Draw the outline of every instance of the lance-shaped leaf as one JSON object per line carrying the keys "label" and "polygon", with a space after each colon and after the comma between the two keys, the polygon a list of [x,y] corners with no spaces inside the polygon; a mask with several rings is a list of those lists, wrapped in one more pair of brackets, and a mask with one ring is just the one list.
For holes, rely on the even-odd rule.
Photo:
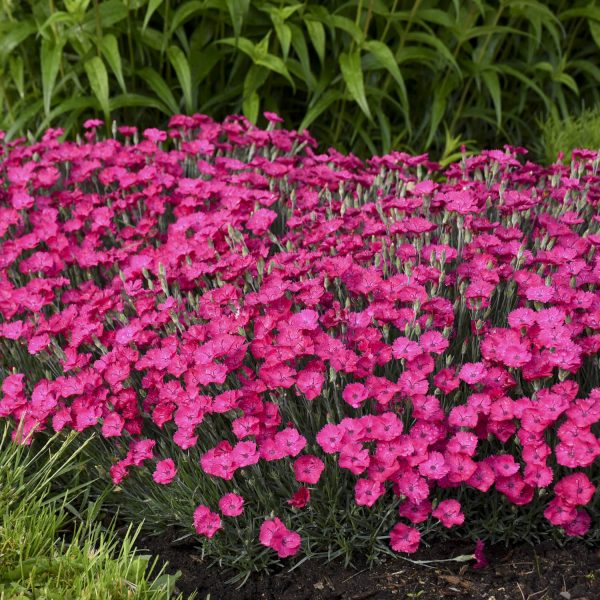
{"label": "lance-shaped leaf", "polygon": [[364,78],[361,65],[360,51],[357,49],[349,53],[345,52],[340,55],[339,62],[343,78],[350,94],[367,117],[372,121],[372,116],[366,96],[364,84]]}

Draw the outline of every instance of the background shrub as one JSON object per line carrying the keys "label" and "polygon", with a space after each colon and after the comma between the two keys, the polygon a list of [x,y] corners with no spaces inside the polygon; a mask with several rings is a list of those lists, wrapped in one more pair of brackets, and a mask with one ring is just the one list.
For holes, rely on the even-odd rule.
{"label": "background shrub", "polygon": [[581,115],[575,117],[569,116],[564,120],[555,114],[542,124],[542,133],[539,145],[539,149],[544,159],[549,162],[555,161],[561,152],[566,159],[570,161],[572,150],[579,148],[600,148],[600,106],[584,111]]}
{"label": "background shrub", "polygon": [[278,2],[239,0],[83,0],[18,2],[3,0],[0,4],[0,127],[15,136],[57,125],[73,132],[87,116],[101,116],[143,126],[165,124],[168,114],[203,112],[219,119],[239,111],[255,123],[264,109],[280,113],[291,127],[309,127],[324,147],[333,146],[363,155],[398,149],[432,152],[435,157],[455,155],[462,141],[473,147],[493,147],[506,143],[533,146],[539,131],[531,123],[552,114],[564,119],[598,102],[600,23],[600,8],[585,0],[504,0],[500,2],[429,0],[282,1]]}

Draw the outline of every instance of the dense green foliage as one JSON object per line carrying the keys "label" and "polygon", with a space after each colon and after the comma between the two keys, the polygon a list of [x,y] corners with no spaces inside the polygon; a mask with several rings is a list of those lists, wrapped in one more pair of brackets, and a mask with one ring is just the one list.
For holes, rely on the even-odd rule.
{"label": "dense green foliage", "polygon": [[600,8],[596,0],[505,0],[497,2],[478,0],[356,0],[349,2],[283,0],[279,2],[239,0],[31,0],[24,2],[1,0],[0,9],[0,127],[14,136],[56,125],[71,131],[90,115],[133,122],[140,126],[165,124],[168,114],[202,112],[218,118],[241,111],[254,122],[265,109],[282,114],[290,127],[309,127],[325,148],[329,145],[363,154],[399,148],[449,157],[465,142],[479,148],[509,143],[534,146],[540,134],[534,119],[565,118],[597,103],[600,78]]}
{"label": "dense green foliage", "polygon": [[[56,436],[43,444],[36,443],[31,447],[14,444],[10,441],[9,428],[6,421],[0,431],[0,599],[39,598],[69,600],[114,600],[127,599],[166,600],[172,597],[176,578],[156,569],[156,561],[138,553],[133,546],[139,529],[129,529],[121,541],[112,527],[105,531],[98,520],[99,500],[89,503],[90,481],[56,491],[57,483],[62,480],[73,481],[84,467],[81,451],[85,446],[74,447],[75,433],[59,443]],[[78,510],[79,506],[87,506],[83,513]]]}
{"label": "dense green foliage", "polygon": [[555,161],[561,152],[568,161],[571,157],[572,151],[577,148],[587,148],[596,149],[600,148],[600,106],[583,111],[581,115],[574,117],[570,116],[563,120],[555,115],[542,124],[542,134],[540,140],[540,150],[544,159],[549,162]]}

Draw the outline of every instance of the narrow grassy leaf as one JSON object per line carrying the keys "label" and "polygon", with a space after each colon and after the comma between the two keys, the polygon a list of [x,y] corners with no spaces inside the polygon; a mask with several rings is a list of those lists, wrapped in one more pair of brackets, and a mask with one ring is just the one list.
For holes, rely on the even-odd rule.
{"label": "narrow grassy leaf", "polygon": [[325,30],[323,24],[319,21],[307,18],[303,21],[306,27],[312,44],[321,63],[324,63],[325,53]]}
{"label": "narrow grassy leaf", "polygon": [[104,113],[107,121],[110,113],[108,76],[105,65],[99,57],[95,56],[86,62],[84,66],[90,85],[92,91]]}
{"label": "narrow grassy leaf", "polygon": [[142,26],[142,31],[146,31],[145,30],[153,14],[160,6],[164,0],[149,0],[144,19]]}
{"label": "narrow grassy leaf", "polygon": [[[311,62],[307,45],[304,34],[301,28],[291,23],[290,27],[292,34],[292,45],[295,52],[299,59],[302,71],[301,77],[305,82],[307,87],[311,92],[315,90],[317,86],[317,82],[311,69]],[[291,70],[291,66],[288,62],[288,69]]]}
{"label": "narrow grassy leaf", "polygon": [[169,59],[177,75],[178,80],[183,92],[186,111],[190,114],[193,112],[192,91],[192,81],[190,67],[187,59],[182,50],[176,46],[172,46],[168,48],[167,53]]}
{"label": "narrow grassy leaf", "polygon": [[53,92],[56,80],[60,67],[63,47],[61,43],[56,43],[52,40],[47,39],[43,39],[40,48],[40,55],[43,95],[43,105],[46,116],[49,115]]}
{"label": "narrow grassy leaf", "polygon": [[141,94],[127,93],[111,97],[110,102],[110,108],[111,112],[124,108],[154,108],[167,115],[171,115],[171,111],[159,99]]}
{"label": "narrow grassy leaf", "polygon": [[25,97],[25,88],[24,67],[23,58],[19,55],[11,56],[9,60],[9,68],[12,80],[21,98]]}
{"label": "narrow grassy leaf", "polygon": [[366,96],[364,84],[364,78],[361,65],[360,51],[358,49],[348,53],[343,53],[340,55],[339,62],[343,78],[350,94],[360,107],[364,114],[372,121],[372,116]]}
{"label": "narrow grassy leaf", "polygon": [[170,27],[170,33],[169,37],[172,37],[175,31],[195,15],[206,10],[206,3],[199,0],[192,0],[187,2],[186,2],[177,8],[173,15]]}
{"label": "narrow grassy leaf", "polygon": [[365,35],[361,29],[356,24],[356,23],[346,17],[338,15],[332,15],[328,18],[330,26],[343,31],[349,34],[355,43],[360,46],[364,43]]}
{"label": "narrow grassy leaf", "polygon": [[97,19],[99,19],[102,30],[107,29],[126,19],[128,15],[128,5],[121,0],[105,0],[98,3],[98,8],[97,15],[95,9],[86,12],[85,16],[81,24],[82,29],[93,34],[96,30]]}
{"label": "narrow grassy leaf", "polygon": [[342,99],[342,94],[337,90],[329,90],[322,95],[308,110],[299,127],[300,131],[307,128],[334,103]]}
{"label": "narrow grassy leaf", "polygon": [[425,144],[425,148],[428,148],[431,144],[437,132],[439,126],[446,112],[448,104],[448,98],[455,85],[453,78],[447,78],[444,82],[433,90],[433,99],[431,107],[431,111],[429,131],[427,140]]}
{"label": "narrow grassy leaf", "polygon": [[29,37],[29,36],[37,31],[36,24],[30,19],[15,23],[7,22],[0,24],[0,58],[5,58],[9,56],[11,52]]}
{"label": "narrow grassy leaf", "polygon": [[189,63],[194,66],[192,73],[192,90],[194,90],[209,74],[212,69],[223,59],[221,50],[214,46],[203,48],[191,48]]}
{"label": "narrow grassy leaf", "polygon": [[178,112],[179,108],[174,96],[170,88],[159,73],[151,67],[145,67],[139,71],[140,77],[149,85],[152,90],[169,109],[174,114]]}
{"label": "narrow grassy leaf", "polygon": [[108,34],[103,37],[100,45],[103,56],[113,72],[120,86],[124,93],[127,91],[122,68],[121,57],[119,51],[118,42],[116,38],[113,34]]}
{"label": "narrow grassy leaf", "polygon": [[591,35],[596,44],[600,49],[600,22],[593,20],[589,20],[588,23]]}
{"label": "narrow grassy leaf", "polygon": [[49,115],[43,120],[38,129],[37,135],[41,134],[56,118],[66,113],[72,113],[76,112],[81,113],[83,110],[96,108],[96,99],[91,96],[86,96],[84,97],[75,97],[69,98],[61,102],[54,107]]}
{"label": "narrow grassy leaf", "polygon": [[391,132],[391,128],[390,124],[389,119],[383,110],[380,107],[376,112],[377,119],[380,129],[382,138],[381,143],[383,153],[386,154],[392,151]]}
{"label": "narrow grassy leaf", "polygon": [[496,123],[499,128],[502,121],[502,101],[500,84],[498,75],[493,69],[488,69],[481,72],[481,77],[493,101],[496,114]]}
{"label": "narrow grassy leaf", "polygon": [[244,116],[252,123],[256,123],[257,122],[260,104],[260,98],[257,92],[253,92],[248,96],[244,97],[242,108]]}
{"label": "narrow grassy leaf", "polygon": [[386,44],[376,40],[371,40],[364,43],[364,49],[372,53],[379,65],[390,73],[398,85],[399,96],[404,107],[407,109],[409,105],[404,79],[392,52]]}
{"label": "narrow grassy leaf", "polygon": [[276,33],[278,39],[282,49],[283,61],[287,60],[292,39],[292,33],[290,28],[279,15],[275,14],[271,14],[271,17]]}
{"label": "narrow grassy leaf", "polygon": [[241,32],[243,22],[248,12],[250,5],[250,0],[226,0],[226,4],[230,15],[234,31],[235,37],[238,38]]}

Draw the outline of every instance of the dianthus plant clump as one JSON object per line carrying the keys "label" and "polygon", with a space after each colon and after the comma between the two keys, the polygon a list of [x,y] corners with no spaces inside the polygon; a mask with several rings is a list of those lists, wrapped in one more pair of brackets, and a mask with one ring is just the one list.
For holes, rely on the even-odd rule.
{"label": "dianthus plant clump", "polygon": [[157,521],[187,530],[216,555],[232,542],[236,553],[267,562],[322,552],[331,557],[350,542],[366,548],[384,544],[388,552],[414,553],[423,535],[437,528],[467,527],[476,497],[495,497],[505,514],[530,504],[539,505],[540,517],[569,536],[586,535],[594,516],[593,466],[600,452],[597,428],[600,420],[600,273],[599,160],[594,152],[574,152],[572,165],[543,167],[527,162],[522,149],[489,150],[443,169],[426,157],[395,153],[363,162],[332,150],[320,155],[310,134],[282,130],[275,115],[267,114],[270,124],[264,131],[235,116],[219,124],[202,115],[173,117],[167,131],[116,126],[113,138],[97,139],[98,122],[88,122],[84,140],[60,142],[60,130],[48,130],[40,142],[1,141],[0,164],[0,417],[13,420],[15,442],[27,442],[42,430],[92,432],[105,444],[97,461],[128,501],[136,495]]}

